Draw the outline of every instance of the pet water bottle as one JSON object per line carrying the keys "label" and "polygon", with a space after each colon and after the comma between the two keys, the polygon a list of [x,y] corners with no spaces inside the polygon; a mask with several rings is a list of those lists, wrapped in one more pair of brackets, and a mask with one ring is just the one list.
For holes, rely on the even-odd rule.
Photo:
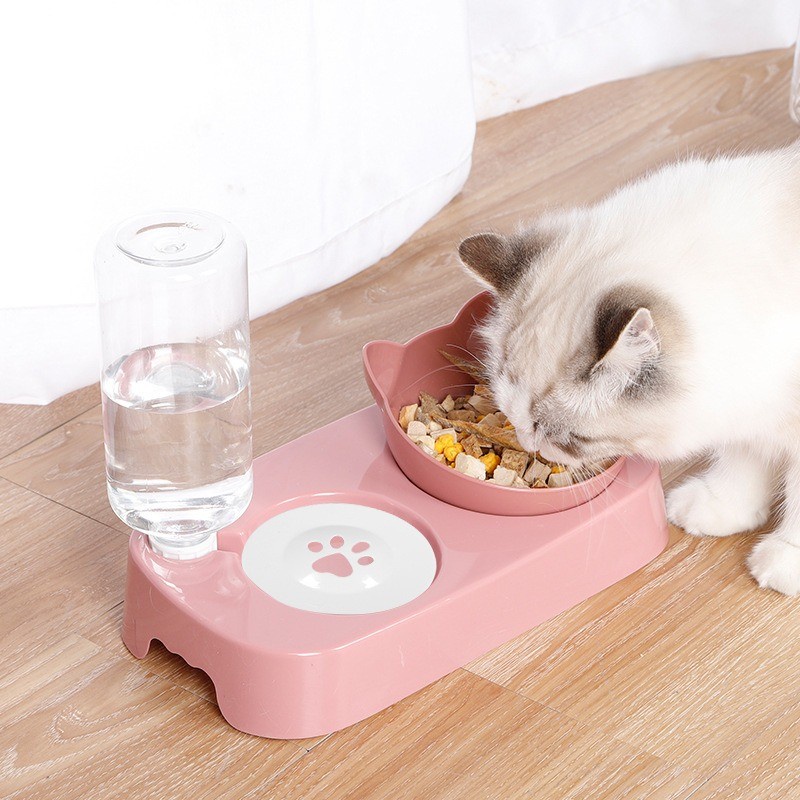
{"label": "pet water bottle", "polygon": [[103,366],[101,382],[108,496],[113,510],[128,526],[148,534],[151,546],[163,556],[181,559],[200,557],[216,548],[216,531],[240,517],[252,497],[252,458],[249,374],[249,329],[246,246],[240,234],[227,222],[213,215],[191,211],[166,211],[137,216],[109,229],[97,246],[95,265],[100,311]]}

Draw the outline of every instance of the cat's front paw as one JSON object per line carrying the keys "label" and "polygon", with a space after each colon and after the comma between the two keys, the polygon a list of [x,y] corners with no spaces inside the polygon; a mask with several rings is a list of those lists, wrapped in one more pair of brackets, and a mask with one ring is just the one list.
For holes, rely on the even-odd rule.
{"label": "cat's front paw", "polygon": [[741,497],[725,492],[720,496],[714,493],[703,476],[690,478],[682,484],[668,492],[666,500],[667,516],[672,523],[682,528],[688,533],[699,536],[727,536],[758,527],[766,521],[769,509],[748,504]]}
{"label": "cat's front paw", "polygon": [[761,588],[769,588],[789,596],[795,596],[800,594],[800,546],[794,545],[772,534],[766,537],[755,546],[748,557],[747,562],[750,572]]}

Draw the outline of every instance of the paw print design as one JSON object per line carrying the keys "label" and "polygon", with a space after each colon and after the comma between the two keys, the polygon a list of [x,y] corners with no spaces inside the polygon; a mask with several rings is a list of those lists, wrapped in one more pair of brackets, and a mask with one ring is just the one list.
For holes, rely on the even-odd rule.
{"label": "paw print design", "polygon": [[[368,555],[357,556],[357,554],[366,552],[370,547],[369,542],[359,541],[350,548],[350,553],[341,552],[345,542],[341,536],[336,535],[329,540],[328,545],[334,552],[323,555],[312,563],[311,568],[318,573],[329,573],[343,578],[350,576],[353,572],[353,559],[358,565],[366,566],[373,563],[374,559]],[[313,541],[308,544],[308,549],[313,553],[322,553],[325,547],[321,541]]]}

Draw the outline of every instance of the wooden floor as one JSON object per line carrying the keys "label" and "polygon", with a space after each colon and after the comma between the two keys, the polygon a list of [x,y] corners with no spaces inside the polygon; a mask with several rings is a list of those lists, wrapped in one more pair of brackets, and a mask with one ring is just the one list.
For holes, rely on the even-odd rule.
{"label": "wooden floor", "polygon": [[[43,408],[0,406],[0,743],[0,798],[75,799],[367,798],[594,800],[621,798],[788,800],[800,797],[800,602],[757,589],[742,565],[753,536],[701,541],[674,530],[665,554],[636,574],[376,716],[325,739],[282,742],[258,739],[234,731],[218,715],[211,681],[157,645],[141,663],[128,655],[119,638],[127,533],[105,501],[98,388],[91,386]],[[359,346],[376,337],[399,341],[448,319],[476,288],[459,270],[454,253],[460,237],[489,225],[502,230],[550,205],[588,202],[625,180],[679,155],[782,145],[797,134],[787,115],[790,55],[781,51],[704,63],[586,91],[544,106],[480,123],[471,178],[461,195],[392,256],[345,283],[253,322],[255,447],[259,454],[370,402],[361,373]],[[674,481],[686,465],[665,469],[665,482]],[[289,400],[295,410],[288,427],[283,409]]]}

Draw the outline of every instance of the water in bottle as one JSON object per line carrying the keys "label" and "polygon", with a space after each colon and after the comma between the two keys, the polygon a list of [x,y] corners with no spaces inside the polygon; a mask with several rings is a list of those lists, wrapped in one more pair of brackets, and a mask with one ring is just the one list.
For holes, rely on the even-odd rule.
{"label": "water in bottle", "polygon": [[194,544],[237,518],[248,505],[252,492],[249,372],[247,358],[236,349],[221,344],[231,336],[198,343],[173,343],[146,347],[124,356],[104,370],[102,388],[108,491],[110,501],[117,515],[132,527],[174,544]]}

